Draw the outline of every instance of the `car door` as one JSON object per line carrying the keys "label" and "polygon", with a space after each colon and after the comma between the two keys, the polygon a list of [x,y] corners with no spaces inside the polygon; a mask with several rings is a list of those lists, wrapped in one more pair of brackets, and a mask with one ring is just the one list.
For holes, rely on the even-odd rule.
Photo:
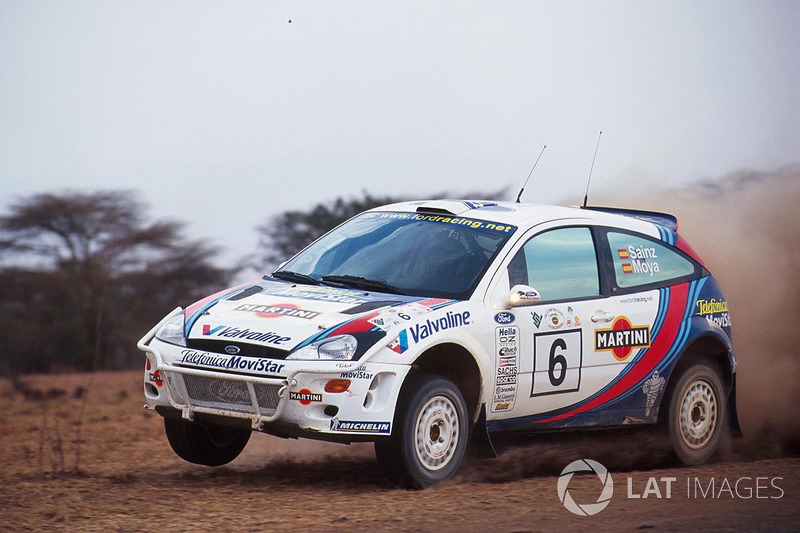
{"label": "car door", "polygon": [[[495,379],[489,418],[502,419],[518,419],[556,411],[578,403],[599,390],[606,384],[612,371],[594,357],[594,328],[611,324],[617,316],[617,304],[610,294],[598,260],[596,231],[587,223],[570,225],[561,222],[537,228],[522,239],[501,271],[493,291],[492,303],[495,314]],[[534,287],[541,299],[536,305],[509,307],[502,295],[517,285]]]}
{"label": "car door", "polygon": [[598,328],[595,332],[596,351],[605,353],[607,359],[613,358],[626,366],[626,376],[618,381],[617,388],[621,390],[633,390],[633,394],[612,396],[607,403],[618,413],[617,417],[630,423],[655,421],[657,408],[666,386],[665,371],[669,366],[668,354],[674,358],[678,352],[674,349],[679,341],[680,323],[671,317],[683,317],[685,308],[692,305],[689,294],[689,282],[700,277],[703,268],[684,254],[658,238],[623,229],[605,228],[599,232],[609,260],[606,266],[619,314],[607,328]]}

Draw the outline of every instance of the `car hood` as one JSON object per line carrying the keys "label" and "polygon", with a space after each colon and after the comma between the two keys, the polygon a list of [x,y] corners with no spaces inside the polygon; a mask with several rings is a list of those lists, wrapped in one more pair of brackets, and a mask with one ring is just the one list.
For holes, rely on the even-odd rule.
{"label": "car hood", "polygon": [[416,297],[324,286],[305,285],[264,279],[220,292],[190,306],[185,310],[186,338],[190,347],[216,352],[266,357],[285,357],[290,351],[324,338],[347,333],[359,338],[358,357],[393,329],[416,317],[457,301],[438,298]]}

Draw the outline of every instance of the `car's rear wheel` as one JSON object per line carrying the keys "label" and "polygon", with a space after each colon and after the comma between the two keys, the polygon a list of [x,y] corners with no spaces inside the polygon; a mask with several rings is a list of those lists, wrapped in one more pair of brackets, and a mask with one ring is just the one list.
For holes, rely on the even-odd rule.
{"label": "car's rear wheel", "polygon": [[410,377],[399,398],[391,439],[375,442],[376,456],[383,471],[392,482],[402,487],[419,489],[447,480],[455,474],[463,458],[467,444],[468,426],[465,403],[461,393],[452,381],[442,377],[422,374]]}
{"label": "car's rear wheel", "polygon": [[166,435],[173,450],[179,457],[191,463],[209,466],[218,466],[226,464],[232,461],[242,452],[250,438],[251,431],[247,430],[211,425],[202,425],[181,419],[165,418],[164,422]]}
{"label": "car's rear wheel", "polygon": [[705,364],[696,364],[686,369],[680,376],[672,392],[668,409],[668,426],[673,448],[679,460],[688,465],[696,465],[703,464],[711,458],[720,444],[726,425],[727,409],[721,380],[717,372]]}

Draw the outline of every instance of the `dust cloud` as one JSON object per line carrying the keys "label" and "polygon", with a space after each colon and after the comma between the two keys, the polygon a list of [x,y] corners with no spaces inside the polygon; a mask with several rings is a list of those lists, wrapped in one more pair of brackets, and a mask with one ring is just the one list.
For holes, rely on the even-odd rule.
{"label": "dust cloud", "polygon": [[702,183],[680,191],[657,194],[642,199],[642,207],[670,212],[678,216],[680,232],[698,252],[725,292],[731,311],[735,350],[738,360],[738,410],[744,438],[733,443],[733,453],[758,458],[800,453],[800,421],[797,414],[800,401],[800,248],[800,166],[791,166],[768,173],[743,171],[713,182]]}

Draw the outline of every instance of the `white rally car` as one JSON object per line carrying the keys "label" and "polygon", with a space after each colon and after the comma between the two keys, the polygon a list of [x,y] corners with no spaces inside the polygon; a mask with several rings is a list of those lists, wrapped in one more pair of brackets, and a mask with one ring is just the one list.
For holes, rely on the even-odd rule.
{"label": "white rally car", "polygon": [[735,407],[735,361],[727,300],[695,252],[678,234],[674,216],[641,211],[444,200],[398,203],[364,212],[327,233],[263,279],[217,293],[184,309],[176,308],[140,340],[138,347],[147,354],[144,389],[147,406],[162,414],[171,448],[184,460],[203,465],[222,465],[238,457],[253,431],[341,442],[374,441],[379,464],[391,481],[406,487],[423,487],[451,478],[462,461],[469,437],[490,449],[492,434],[655,423],[667,427],[677,456],[688,465],[709,460],[727,429],[738,430]]}

